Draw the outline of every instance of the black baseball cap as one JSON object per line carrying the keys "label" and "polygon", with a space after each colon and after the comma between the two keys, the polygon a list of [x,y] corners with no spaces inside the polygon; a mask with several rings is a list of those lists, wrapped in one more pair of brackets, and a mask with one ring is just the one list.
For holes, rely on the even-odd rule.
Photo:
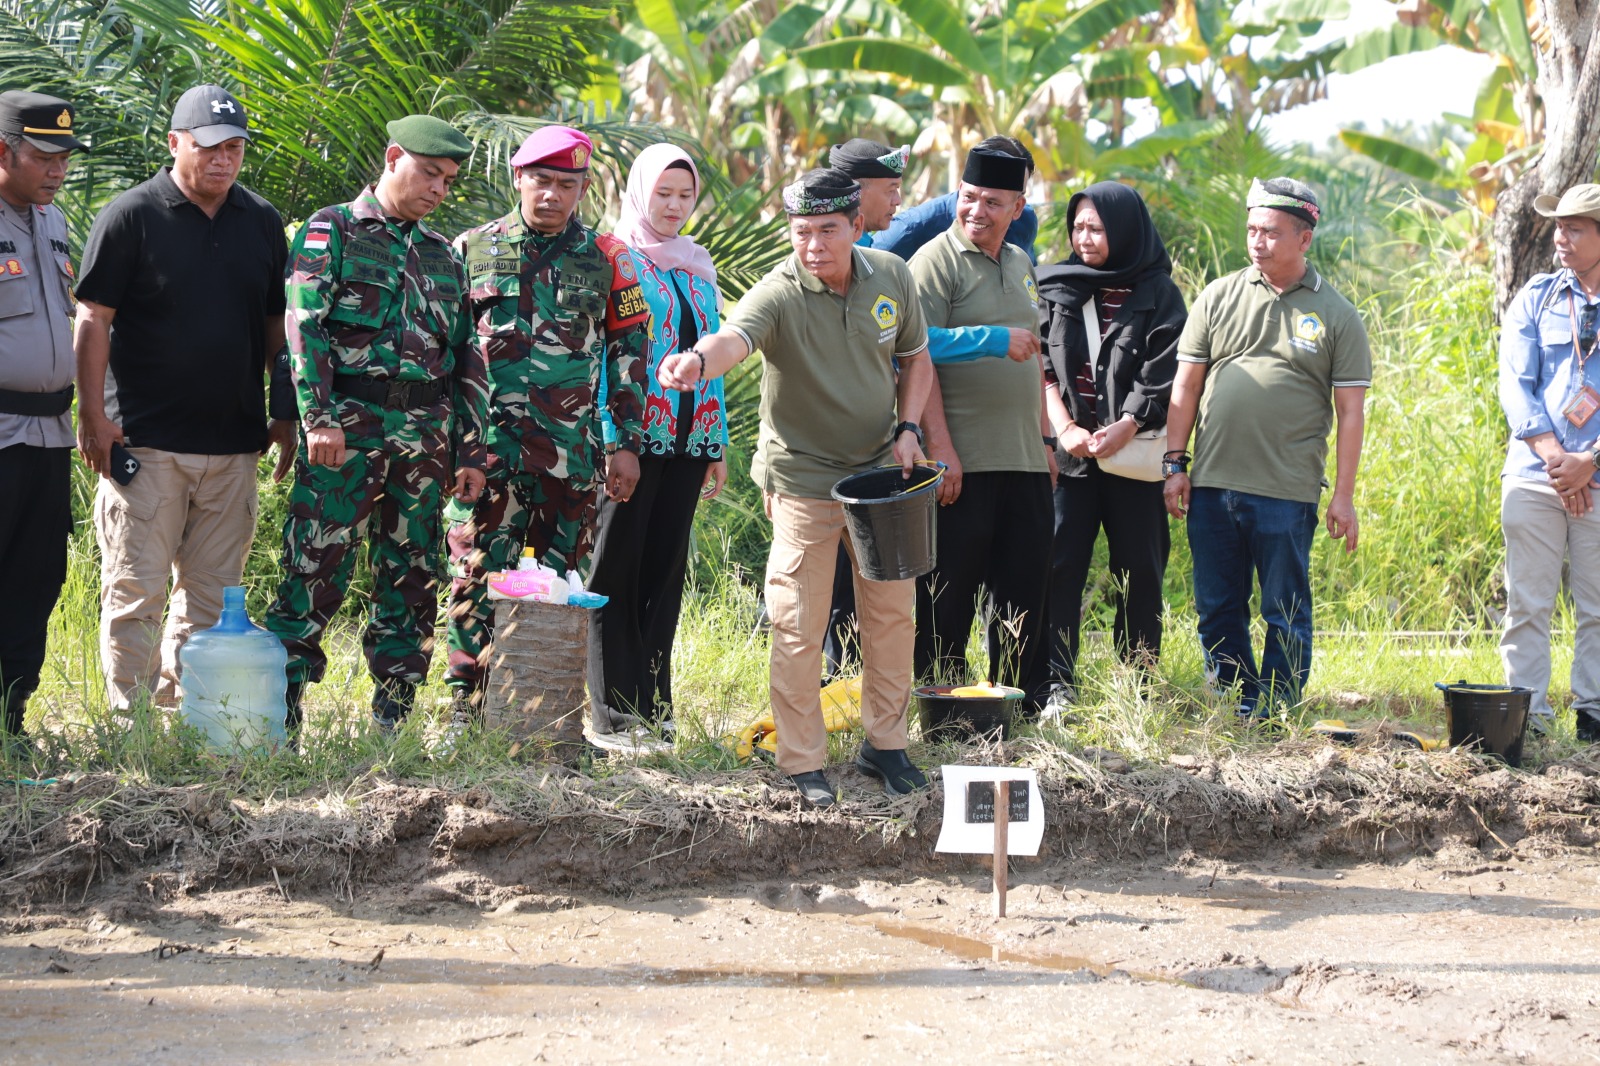
{"label": "black baseball cap", "polygon": [[211,147],[234,138],[251,139],[245,107],[229,92],[220,86],[207,84],[193,87],[181,96],[174,110],[170,129],[177,131],[188,131],[202,147]]}
{"label": "black baseball cap", "polygon": [[40,93],[14,90],[0,93],[0,132],[21,136],[35,147],[46,152],[57,153],[74,149],[86,150],[87,146],[74,136],[75,108],[65,100]]}

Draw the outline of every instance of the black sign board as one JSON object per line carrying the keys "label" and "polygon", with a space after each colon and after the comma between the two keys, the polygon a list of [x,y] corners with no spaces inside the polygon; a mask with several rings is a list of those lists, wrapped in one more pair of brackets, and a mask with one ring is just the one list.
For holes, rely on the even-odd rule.
{"label": "black sign board", "polygon": [[[969,782],[967,786],[965,820],[969,824],[992,824],[995,820],[995,791],[993,782]],[[1009,784],[1009,821],[1015,823],[1029,821],[1030,793],[1030,783],[1022,780],[1010,780]]]}

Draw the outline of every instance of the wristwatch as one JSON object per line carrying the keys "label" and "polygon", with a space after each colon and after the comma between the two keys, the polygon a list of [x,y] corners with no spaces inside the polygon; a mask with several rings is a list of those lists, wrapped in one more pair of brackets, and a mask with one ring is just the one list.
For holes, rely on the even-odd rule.
{"label": "wristwatch", "polygon": [[891,440],[897,440],[900,434],[908,431],[914,434],[920,447],[924,445],[924,437],[923,432],[916,422],[905,421],[897,424],[894,428]]}
{"label": "wristwatch", "polygon": [[1163,478],[1168,478],[1176,474],[1187,474],[1189,463],[1187,459],[1180,457],[1163,457],[1161,464],[1161,471]]}
{"label": "wristwatch", "polygon": [[1058,436],[1044,435],[1042,438],[1043,443],[1047,448],[1056,449],[1059,445],[1059,440]]}

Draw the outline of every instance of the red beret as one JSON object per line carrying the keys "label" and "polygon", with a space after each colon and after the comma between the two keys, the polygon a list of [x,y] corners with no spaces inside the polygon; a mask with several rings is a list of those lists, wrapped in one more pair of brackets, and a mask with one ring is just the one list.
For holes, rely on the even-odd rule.
{"label": "red beret", "polygon": [[567,126],[552,125],[540,128],[528,136],[511,159],[511,166],[518,167],[534,165],[550,169],[569,172],[585,172],[593,153],[592,140],[582,132]]}

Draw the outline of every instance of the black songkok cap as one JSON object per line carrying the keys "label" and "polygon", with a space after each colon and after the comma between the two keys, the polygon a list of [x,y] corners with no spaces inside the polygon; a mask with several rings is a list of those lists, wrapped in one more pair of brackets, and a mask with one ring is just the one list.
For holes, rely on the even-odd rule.
{"label": "black songkok cap", "polygon": [[971,150],[967,157],[962,177],[963,183],[983,188],[1022,192],[1025,188],[1028,166],[1025,159],[980,145]]}
{"label": "black songkok cap", "polygon": [[909,145],[904,145],[894,149],[881,143],[861,138],[853,138],[843,143],[831,146],[828,158],[828,167],[838,170],[852,178],[899,178],[903,176],[909,157]]}

